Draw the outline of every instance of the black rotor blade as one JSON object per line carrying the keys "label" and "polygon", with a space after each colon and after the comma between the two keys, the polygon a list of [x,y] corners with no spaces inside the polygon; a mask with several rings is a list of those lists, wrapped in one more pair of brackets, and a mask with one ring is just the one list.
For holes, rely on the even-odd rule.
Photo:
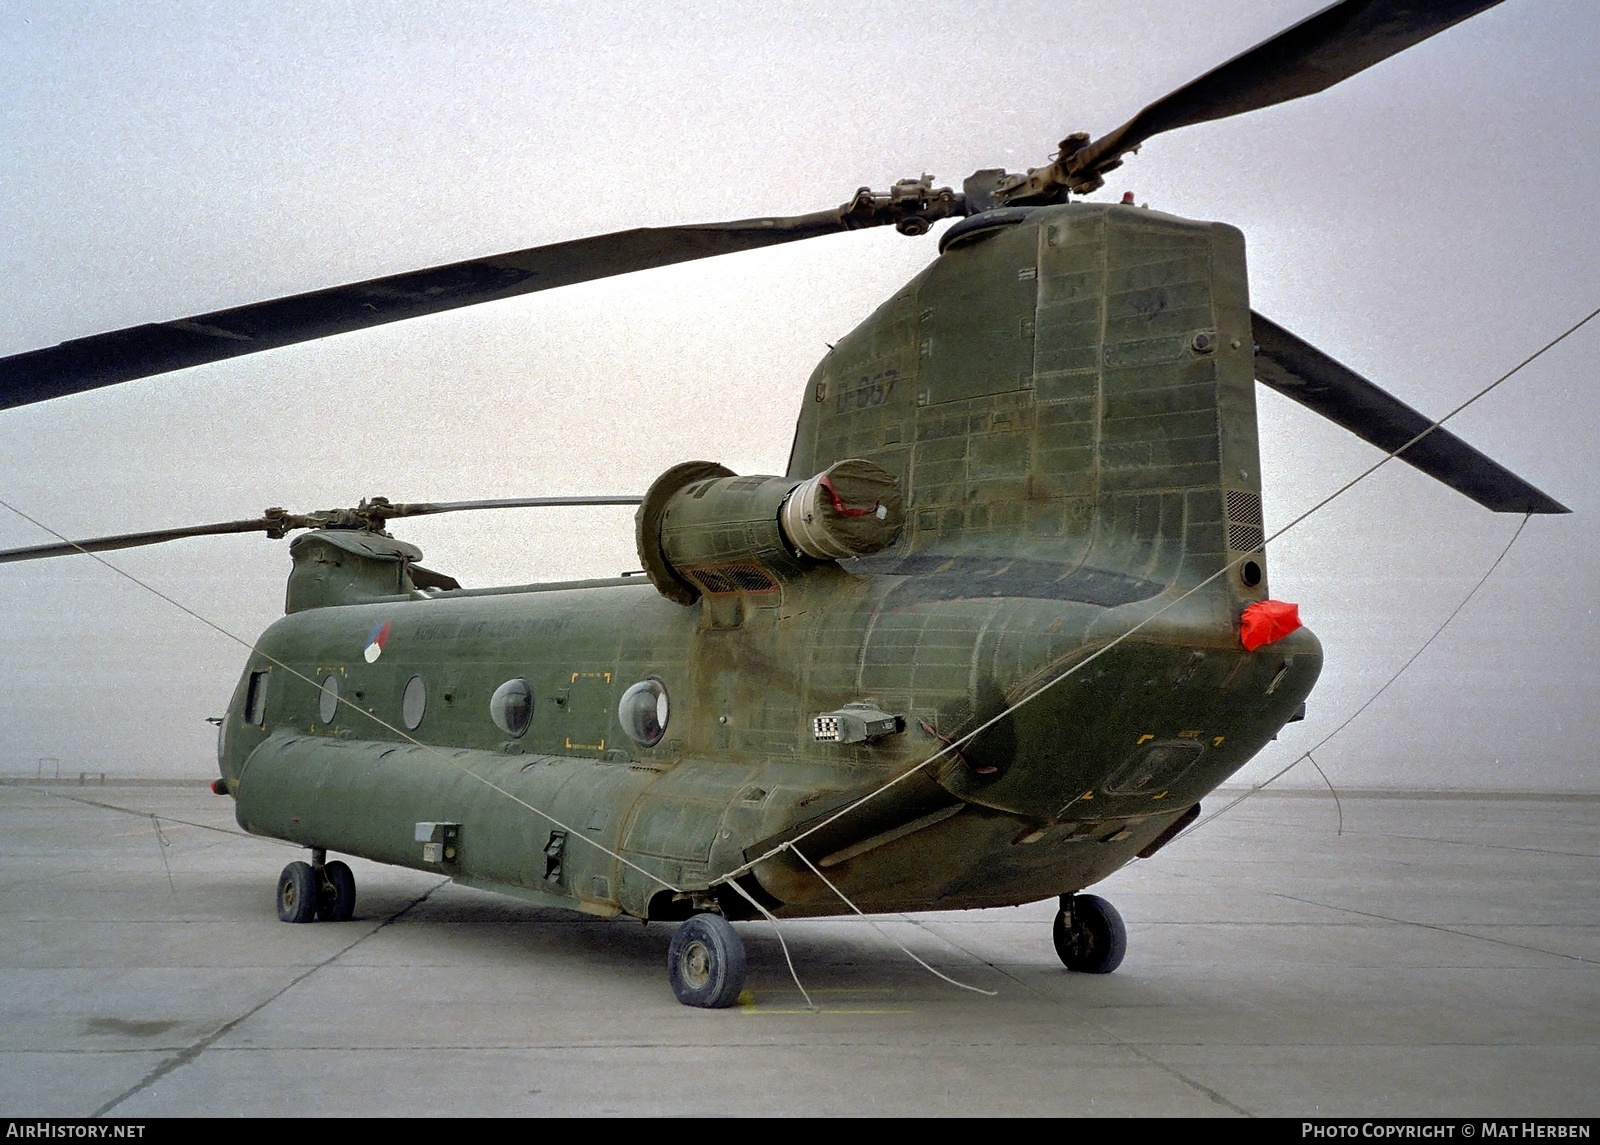
{"label": "black rotor blade", "polygon": [[874,225],[849,205],[812,214],[665,228],[642,228],[590,237],[375,279],[190,317],[99,334],[0,359],[0,409],[24,405],[157,374],[434,313],[606,277]]}
{"label": "black rotor blade", "polygon": [[1308,343],[1257,313],[1252,312],[1253,337],[1256,344],[1255,375],[1260,382],[1310,409],[1388,453],[1405,447],[1396,457],[1494,511],[1550,514],[1570,512],[1567,508],[1443,428],[1429,429],[1433,421]]}
{"label": "black rotor blade", "polygon": [[594,495],[476,500],[434,503],[400,503],[387,505],[376,512],[387,520],[462,511],[540,507],[635,505],[642,504],[643,497],[639,495]]}
{"label": "black rotor blade", "polygon": [[[380,528],[386,520],[472,510],[543,507],[638,505],[644,500],[639,495],[595,495],[475,500],[437,503],[390,503],[380,499],[365,503],[356,510],[336,510],[304,515],[292,515],[276,509],[259,518],[110,536],[74,542],[64,542],[0,551],[0,564],[91,552],[103,552],[158,544],[191,537],[263,531],[278,538],[293,530],[324,527],[353,529]],[[424,572],[426,577],[441,578],[441,574]]]}
{"label": "black rotor blade", "polygon": [[266,518],[253,519],[118,535],[73,542],[64,542],[0,551],[0,564],[88,552],[102,552],[157,544],[190,537],[262,531],[269,532],[279,523]]}
{"label": "black rotor blade", "polygon": [[1119,158],[1156,134],[1181,127],[1253,111],[1324,90],[1496,4],[1502,0],[1343,0],[1274,36],[1142,109],[1134,118],[1071,156],[1065,165],[1074,174],[1104,171],[1115,165]]}

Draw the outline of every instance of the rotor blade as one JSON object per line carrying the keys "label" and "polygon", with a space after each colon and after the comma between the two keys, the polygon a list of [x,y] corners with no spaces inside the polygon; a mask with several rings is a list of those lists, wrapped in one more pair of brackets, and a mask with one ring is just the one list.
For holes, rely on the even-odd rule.
{"label": "rotor blade", "polygon": [[592,496],[575,496],[499,499],[433,503],[402,503],[385,505],[375,513],[385,519],[395,519],[462,511],[539,507],[637,505],[642,503],[644,497],[637,495],[596,495]]}
{"label": "rotor blade", "polygon": [[280,522],[264,518],[119,535],[73,542],[65,542],[4,551],[0,551],[0,564],[88,552],[102,552],[157,544],[189,537],[267,531],[279,526]]}
{"label": "rotor blade", "polygon": [[1494,511],[1549,514],[1570,512],[1567,508],[1443,428],[1428,429],[1434,422],[1313,346],[1259,314],[1252,311],[1253,338],[1256,344],[1255,375],[1260,382],[1300,403],[1388,453],[1405,447],[1396,457]]}
{"label": "rotor blade", "polygon": [[864,220],[859,198],[849,205],[808,215],[622,231],[415,271],[170,321],[99,334],[0,359],[0,409],[24,405],[165,372],[439,312],[601,278],[874,225],[876,218]]}
{"label": "rotor blade", "polygon": [[[99,552],[151,545],[192,537],[261,531],[278,538],[293,530],[323,527],[351,529],[380,528],[386,520],[472,510],[603,505],[638,505],[644,500],[639,495],[594,495],[476,500],[435,503],[392,503],[378,497],[353,510],[329,510],[307,515],[292,515],[276,508],[260,518],[119,535],[72,542],[62,542],[0,552],[0,564],[88,552]],[[431,577],[440,578],[443,574],[427,573]]]}
{"label": "rotor blade", "polygon": [[1176,128],[1253,111],[1324,90],[1500,2],[1496,0],[1343,0],[1313,15],[1147,106],[1128,122],[1070,156],[1064,163],[1070,174],[1087,176],[1113,168],[1122,156],[1153,136]]}

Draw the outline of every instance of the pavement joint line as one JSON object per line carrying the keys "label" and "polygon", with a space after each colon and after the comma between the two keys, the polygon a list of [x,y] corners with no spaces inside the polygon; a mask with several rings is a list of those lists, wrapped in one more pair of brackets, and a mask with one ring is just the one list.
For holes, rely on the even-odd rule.
{"label": "pavement joint line", "polygon": [[[395,1043],[215,1046],[210,1051],[217,1054],[299,1053],[304,1052],[377,1053],[413,1052],[428,1054],[444,1051],[497,1053],[510,1051],[564,1053],[591,1050],[682,1050],[704,1053],[707,1047],[699,1040],[650,1042],[646,1041],[448,1044],[418,1046],[414,1043]],[[1559,1050],[1596,1051],[1594,1042],[1567,1040],[1532,1040],[1486,1044],[1480,1041],[1427,1041],[1401,1045],[1384,1041],[1302,1042],[1221,1041],[1210,1037],[1203,1041],[1165,1040],[1148,1044],[1159,1048],[1206,1049],[1222,1046],[1269,1051],[1287,1050],[1338,1051],[1361,1049],[1402,1052],[1461,1049],[1506,1052],[1540,1048]],[[799,1048],[894,1049],[879,1039],[859,1040],[830,1037],[811,1040],[788,1038],[779,1046],[765,1036],[746,1041],[728,1040],[716,1048],[740,1051],[762,1048],[785,1054]],[[179,1050],[184,1047],[78,1048],[0,1048],[0,1056],[89,1056],[142,1055]],[[976,1041],[940,1041],[937,1050],[1031,1047],[1059,1052],[1064,1046],[1056,1040],[1009,1039]],[[1138,1051],[1124,1040],[1108,1033],[1105,1039],[1072,1043],[1066,1048],[1086,1050],[1109,1047]],[[795,1008],[782,1013],[803,1016],[815,1012]],[[836,1010],[823,1013],[847,1016],[864,1012]]]}
{"label": "pavement joint line", "polygon": [[1490,843],[1476,840],[1469,840],[1441,837],[1435,838],[1393,833],[1380,833],[1377,837],[1409,840],[1429,843],[1476,847],[1495,850],[1502,850],[1568,857],[1592,859],[1600,859],[1600,853],[1592,852],[1574,852],[1542,848]]}
{"label": "pavement joint line", "polygon": [[1020,978],[918,920],[907,920],[936,936],[1015,983],[1024,989],[1077,1019],[1102,1031],[1113,1043],[1203,1095],[1215,1104],[1222,1106],[1246,1118],[1254,1118],[1254,1114],[1233,1102],[1217,1091],[1189,1077],[1177,1068],[1162,1061],[1132,1042],[1124,1038],[1086,1012],[1080,1012],[1062,1000]]}
{"label": "pavement joint line", "polygon": [[1267,892],[1275,896],[1310,905],[1316,905],[1347,913],[1397,924],[1417,927],[1488,942],[1590,965],[1594,965],[1596,960],[1578,955],[1569,954],[1462,930],[1440,924],[1397,918],[1368,911],[1319,902],[1283,892]]}
{"label": "pavement joint line", "polygon": [[[438,1052],[501,1052],[508,1051],[564,1053],[591,1050],[683,1050],[703,1055],[708,1048],[699,1040],[662,1041],[447,1044],[419,1046],[414,1043],[287,1046],[218,1046],[213,1052],[218,1054],[241,1053],[353,1052],[387,1053],[412,1051],[426,1055]],[[764,1049],[787,1055],[798,1048],[832,1049],[836,1048],[875,1049],[896,1052],[896,1048],[879,1039],[857,1040],[830,1037],[807,1040],[787,1037],[777,1045],[766,1035],[743,1041],[729,1039],[714,1048],[739,1051]],[[986,1040],[969,1042],[943,1040],[930,1048],[941,1050],[990,1049],[1030,1046],[1042,1049],[1061,1050],[1061,1043],[1053,1041]],[[1110,1040],[1075,1043],[1075,1049],[1129,1048],[1112,1036]],[[876,1015],[908,1011],[854,1011],[832,1010],[823,1013],[831,1016]],[[815,1012],[798,1007],[785,1010],[760,1011],[802,1018]],[[727,1020],[738,1025],[739,1007],[730,1007]],[[46,1054],[69,1051],[11,1051]],[[1174,1043],[1200,1046],[1212,1043]],[[1307,1048],[1325,1048],[1313,1044]]]}
{"label": "pavement joint line", "polygon": [[243,1013],[228,1021],[208,1035],[162,1062],[131,1088],[95,1110],[89,1116],[95,1118],[103,1117],[118,1106],[175,1070],[195,1060],[224,1036],[320,970],[336,961],[350,950],[371,938],[423,903],[450,880],[444,878],[424,893],[381,921],[369,931],[293,978],[281,988]]}

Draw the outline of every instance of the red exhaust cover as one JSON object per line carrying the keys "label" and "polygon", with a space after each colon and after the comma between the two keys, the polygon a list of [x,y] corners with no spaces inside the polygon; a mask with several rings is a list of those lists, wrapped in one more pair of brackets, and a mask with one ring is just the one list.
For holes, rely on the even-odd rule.
{"label": "red exhaust cover", "polygon": [[1285,637],[1301,626],[1297,604],[1272,600],[1257,601],[1245,608],[1241,616],[1241,642],[1246,649],[1251,651]]}

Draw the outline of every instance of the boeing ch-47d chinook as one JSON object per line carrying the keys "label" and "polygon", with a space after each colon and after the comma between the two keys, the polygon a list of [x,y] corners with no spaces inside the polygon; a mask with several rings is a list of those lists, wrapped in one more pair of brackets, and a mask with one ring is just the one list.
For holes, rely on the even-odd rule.
{"label": "boeing ch-47d chinook", "polygon": [[[677,921],[668,974],[683,1003],[728,1006],[745,976],[742,944],[727,920],[997,906],[1061,896],[1054,943],[1068,969],[1108,973],[1124,955],[1123,923],[1109,903],[1077,892],[1162,845],[1198,816],[1200,801],[1300,713],[1322,665],[1318,640],[1268,594],[1253,384],[1260,380],[1497,512],[1565,512],[1559,504],[1249,307],[1241,232],[1120,203],[1075,202],[1151,135],[1316,93],[1492,4],[1345,0],[1175,91],[1101,139],[1069,135],[1051,164],[1022,174],[979,170],[957,192],[922,177],[812,215],[607,234],[85,339],[0,361],[0,404],[17,405],[422,314],[681,261],[887,223],[913,236],[948,218],[937,259],[831,350],[805,384],[787,473],[744,477],[710,461],[673,466],[643,496],[409,505],[376,500],[347,511],[263,518],[0,553],[8,561],[223,532],[296,530],[285,615],[258,640],[221,727],[219,791],[234,797],[241,826],[311,848],[278,882],[279,916],[290,922],[350,918],[356,894],[351,871],[329,851],[445,874],[464,884],[596,914]],[[635,504],[641,577],[465,590],[384,530],[389,521],[433,512],[561,502]]]}

